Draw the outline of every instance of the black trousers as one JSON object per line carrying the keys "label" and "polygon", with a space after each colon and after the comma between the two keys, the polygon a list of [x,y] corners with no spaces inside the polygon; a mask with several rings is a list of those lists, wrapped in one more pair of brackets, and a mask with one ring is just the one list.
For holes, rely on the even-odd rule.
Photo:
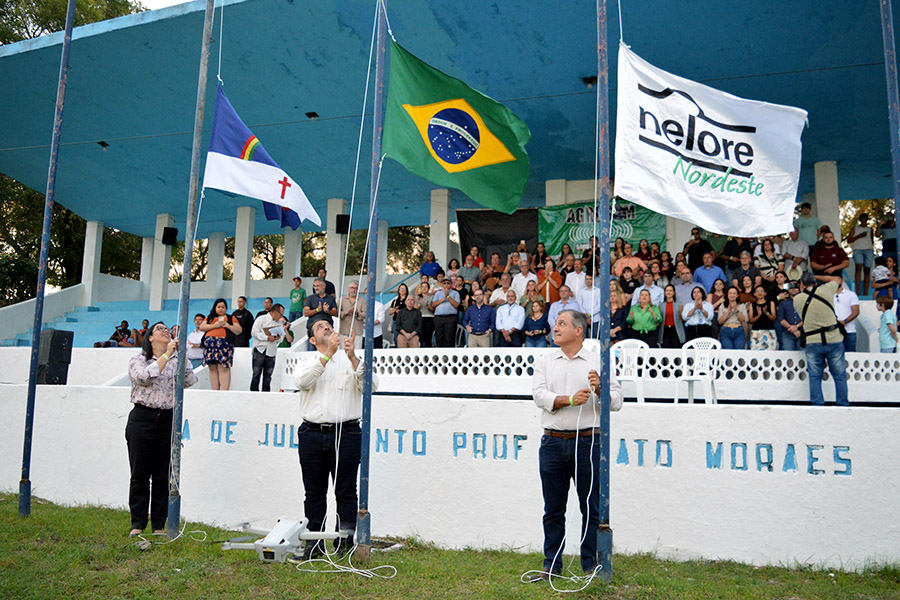
{"label": "black trousers", "polygon": [[455,339],[458,321],[456,313],[449,315],[434,316],[434,323],[436,347],[445,348],[450,348],[455,347]]}
{"label": "black trousers", "polygon": [[276,357],[270,357],[264,352],[259,352],[255,347],[252,351],[252,376],[250,386],[250,391],[260,391],[259,386],[260,376],[262,376],[262,392],[270,392],[270,384],[276,361]]}
{"label": "black trousers", "polygon": [[[328,481],[333,479],[338,519],[336,530],[355,531],[358,507],[357,482],[361,450],[361,430],[358,422],[348,422],[328,430],[317,429],[317,425],[303,422],[298,430],[298,449],[305,495],[304,506],[305,515],[309,520],[310,531],[323,531],[326,521]],[[335,449],[339,437],[339,448]]]}
{"label": "black trousers", "polygon": [[521,347],[523,342],[523,336],[521,331],[516,331],[510,335],[511,341],[507,342],[504,336],[500,332],[498,347]]}
{"label": "black trousers", "polygon": [[434,317],[422,317],[422,331],[419,337],[420,341],[420,347],[427,348],[432,348],[432,339],[435,329],[435,321]]}
{"label": "black trousers", "polygon": [[163,529],[166,524],[172,424],[172,409],[153,409],[136,403],[129,415],[125,431],[131,472],[130,481],[129,501],[132,528],[144,530],[148,521],[148,511],[153,530]]}
{"label": "black trousers", "polygon": [[693,326],[685,326],[686,341],[690,341],[700,337],[711,337],[712,331],[711,325],[697,325]]}
{"label": "black trousers", "polygon": [[664,326],[662,344],[662,348],[673,349],[677,349],[682,347],[675,325],[670,326]]}

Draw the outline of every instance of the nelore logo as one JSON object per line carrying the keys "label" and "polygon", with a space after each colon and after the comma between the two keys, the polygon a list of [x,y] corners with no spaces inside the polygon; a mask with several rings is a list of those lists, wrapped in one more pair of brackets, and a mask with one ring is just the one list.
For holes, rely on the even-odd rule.
{"label": "nelore logo", "polygon": [[[761,196],[764,184],[756,180],[752,170],[754,157],[753,138],[757,130],[755,126],[722,123],[709,117],[697,101],[686,92],[672,88],[656,91],[638,84],[639,91],[659,101],[659,116],[639,105],[639,127],[645,133],[639,134],[639,140],[653,147],[666,151],[677,158],[672,173],[684,179],[687,183],[723,192]],[[686,110],[678,104],[680,98],[687,100],[690,108]],[[678,118],[665,118],[676,112],[683,112]]]}

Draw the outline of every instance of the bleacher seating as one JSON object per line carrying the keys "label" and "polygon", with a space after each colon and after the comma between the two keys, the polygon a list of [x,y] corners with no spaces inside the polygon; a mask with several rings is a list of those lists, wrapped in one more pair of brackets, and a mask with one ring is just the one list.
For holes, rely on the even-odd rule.
{"label": "bleacher seating", "polygon": [[[81,306],[49,323],[44,324],[43,329],[56,329],[74,332],[73,348],[93,347],[95,342],[108,340],[115,328],[123,320],[128,321],[130,328],[140,329],[142,319],[148,319],[151,323],[162,321],[170,326],[176,323],[178,318],[178,299],[169,299],[164,302],[163,310],[150,312],[148,301],[123,301],[99,302],[91,306]],[[198,313],[208,314],[212,306],[213,299],[191,299],[188,312],[188,323],[189,331],[193,331],[193,316]],[[19,334],[14,338],[2,340],[1,346],[31,346],[32,332],[30,327],[27,332]],[[248,299],[247,307],[254,315],[263,309],[263,298]],[[273,298],[276,303],[289,307],[289,298]],[[229,300],[229,313],[234,309]]]}

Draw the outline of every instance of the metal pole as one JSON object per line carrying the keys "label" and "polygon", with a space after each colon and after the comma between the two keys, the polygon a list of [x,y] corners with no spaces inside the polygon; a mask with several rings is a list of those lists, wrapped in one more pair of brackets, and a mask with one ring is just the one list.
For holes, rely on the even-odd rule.
{"label": "metal pole", "polygon": [[68,67],[76,0],[68,0],[65,29],[63,41],[54,122],[52,134],[50,159],[46,191],[38,279],[36,289],[35,313],[33,326],[24,438],[23,458],[19,494],[19,513],[21,517],[29,517],[31,509],[31,496],[30,465],[37,377],[46,277],[48,264],[52,216],[53,212],[57,165],[68,71]]}
{"label": "metal pole", "polygon": [[366,341],[364,355],[365,366],[361,429],[361,450],[359,503],[357,525],[357,556],[364,561],[369,560],[371,548],[371,516],[368,509],[370,448],[372,383],[373,375],[375,276],[377,269],[378,182],[381,162],[384,113],[384,64],[386,33],[385,6],[378,0],[378,10],[372,154],[371,186],[370,195],[370,244],[368,255],[365,334]]}
{"label": "metal pole", "polygon": [[180,471],[182,436],[182,422],[186,356],[187,323],[189,307],[193,249],[199,175],[207,83],[208,61],[214,11],[214,0],[207,0],[202,41],[193,137],[184,251],[184,258],[178,320],[178,340],[177,371],[171,445],[171,459],[167,524],[167,535],[172,540],[178,535],[180,524]]}
{"label": "metal pole", "polygon": [[610,264],[609,127],[607,18],[606,0],[597,0],[598,49],[598,101],[599,105],[598,124],[599,141],[598,148],[598,178],[595,183],[598,187],[599,234],[598,247],[602,257],[600,264],[600,291],[602,296],[599,333],[601,364],[601,398],[600,501],[600,522],[598,534],[599,563],[601,567],[600,576],[608,582],[612,578],[612,530],[610,526],[609,460],[610,452],[610,392],[609,388],[610,374],[610,306],[609,302]]}
{"label": "metal pole", "polygon": [[894,205],[895,231],[897,238],[898,248],[900,248],[900,232],[896,227],[896,222],[900,215],[900,100],[898,100],[898,82],[894,35],[892,17],[892,0],[881,0],[881,15],[885,62],[888,103],[890,127],[890,142],[892,161],[892,174]]}

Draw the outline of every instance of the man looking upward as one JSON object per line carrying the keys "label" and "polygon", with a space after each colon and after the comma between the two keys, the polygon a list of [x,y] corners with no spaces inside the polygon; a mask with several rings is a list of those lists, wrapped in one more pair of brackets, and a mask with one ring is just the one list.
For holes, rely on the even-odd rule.
{"label": "man looking upward", "polygon": [[[597,537],[599,522],[600,429],[602,414],[599,400],[601,360],[599,355],[587,350],[583,344],[587,324],[584,313],[573,310],[563,310],[557,318],[553,330],[555,343],[560,347],[535,358],[533,389],[534,402],[541,411],[541,423],[544,428],[539,454],[539,463],[544,505],[543,525],[544,537],[544,555],[543,570],[547,577],[561,573],[563,544],[565,537],[565,516],[570,480],[574,479],[582,517],[580,558],[582,569],[589,575],[598,566]],[[620,410],[623,400],[623,395],[613,370],[610,371],[610,410]]]}

